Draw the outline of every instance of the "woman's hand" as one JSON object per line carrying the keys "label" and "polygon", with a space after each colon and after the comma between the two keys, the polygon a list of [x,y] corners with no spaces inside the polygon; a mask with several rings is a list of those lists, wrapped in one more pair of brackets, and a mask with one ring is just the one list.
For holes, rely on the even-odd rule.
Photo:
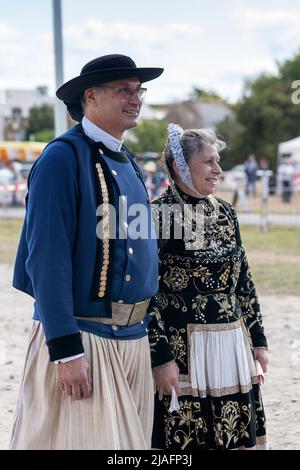
{"label": "woman's hand", "polygon": [[175,362],[171,362],[165,365],[159,366],[153,369],[153,375],[155,383],[158,389],[162,390],[164,392],[171,394],[173,386],[178,397],[181,393],[181,389],[179,383],[179,368]]}
{"label": "woman's hand", "polygon": [[268,364],[269,360],[268,358],[267,351],[263,348],[258,348],[260,347],[255,348],[254,346],[254,359],[259,361],[260,364],[264,373],[266,373],[268,369]]}

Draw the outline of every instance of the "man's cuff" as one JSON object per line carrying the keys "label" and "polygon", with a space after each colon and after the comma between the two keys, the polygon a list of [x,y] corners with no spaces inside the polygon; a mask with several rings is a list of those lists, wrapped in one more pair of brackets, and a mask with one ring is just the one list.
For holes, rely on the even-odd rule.
{"label": "man's cuff", "polygon": [[80,353],[82,354],[78,354],[76,355],[70,356],[57,360],[54,361],[54,362],[56,365],[60,363],[64,363],[69,362],[73,360],[77,359],[85,355],[83,354],[85,353]]}
{"label": "man's cuff", "polygon": [[84,353],[84,350],[82,342],[81,333],[75,333],[75,334],[63,336],[62,337],[54,338],[50,340],[46,343],[48,347],[50,361],[54,361],[83,353]]}

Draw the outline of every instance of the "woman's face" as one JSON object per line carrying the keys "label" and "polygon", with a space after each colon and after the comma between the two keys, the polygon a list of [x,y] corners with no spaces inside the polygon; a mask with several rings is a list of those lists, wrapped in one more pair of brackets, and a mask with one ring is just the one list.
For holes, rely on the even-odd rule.
{"label": "woman's face", "polygon": [[[201,152],[195,153],[191,158],[188,165],[190,170],[191,175],[194,188],[201,194],[207,196],[215,192],[218,179],[222,172],[219,163],[220,157],[215,147],[211,145],[206,144]],[[173,166],[176,176],[176,182],[183,191],[193,196],[197,196],[181,179],[175,161]]]}
{"label": "woman's face", "polygon": [[215,191],[219,176],[221,175],[222,171],[219,165],[220,158],[218,153],[215,147],[211,145],[206,144],[202,151],[194,154],[191,158],[189,162],[189,167],[191,175],[194,188],[200,193],[206,196],[211,194],[215,192]]}

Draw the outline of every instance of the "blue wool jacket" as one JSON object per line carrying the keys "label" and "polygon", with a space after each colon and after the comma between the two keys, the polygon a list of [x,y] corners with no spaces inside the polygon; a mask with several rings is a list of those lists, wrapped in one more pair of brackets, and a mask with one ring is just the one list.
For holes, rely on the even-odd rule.
{"label": "blue wool jacket", "polygon": [[153,296],[158,291],[157,270],[157,243],[155,239],[141,239],[109,240],[109,260],[105,290],[99,298],[100,274],[104,258],[102,240],[96,236],[96,228],[101,218],[96,216],[96,209],[104,200],[95,164],[100,163],[108,190],[109,202],[115,206],[118,218],[119,196],[126,195],[128,208],[133,202],[143,204],[147,209],[149,228],[151,224],[151,209],[139,168],[125,147],[122,154],[105,150],[100,154],[97,146],[84,133],[80,124],[49,144],[32,168],[28,181],[28,194],[26,200],[26,214],[16,260],[13,283],[14,287],[27,293],[36,299],[34,318],[42,321],[51,360],[83,352],[79,329],[108,337],[127,339],[137,338],[147,334],[146,324],[119,328],[117,332],[109,326],[76,320],[75,316],[86,317],[111,317],[111,302],[121,300],[126,303],[134,303]]}

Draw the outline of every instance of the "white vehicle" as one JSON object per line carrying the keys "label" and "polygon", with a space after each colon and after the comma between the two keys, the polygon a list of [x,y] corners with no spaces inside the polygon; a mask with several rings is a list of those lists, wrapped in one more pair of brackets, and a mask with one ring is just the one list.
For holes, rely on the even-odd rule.
{"label": "white vehicle", "polygon": [[243,164],[239,164],[234,166],[231,170],[225,171],[223,172],[219,182],[217,188],[220,191],[235,191],[238,187],[243,186],[245,185],[246,179],[245,168]]}
{"label": "white vehicle", "polygon": [[0,206],[4,206],[25,205],[25,198],[27,191],[27,185],[25,179],[18,179],[14,172],[9,169],[10,168],[0,168]]}

